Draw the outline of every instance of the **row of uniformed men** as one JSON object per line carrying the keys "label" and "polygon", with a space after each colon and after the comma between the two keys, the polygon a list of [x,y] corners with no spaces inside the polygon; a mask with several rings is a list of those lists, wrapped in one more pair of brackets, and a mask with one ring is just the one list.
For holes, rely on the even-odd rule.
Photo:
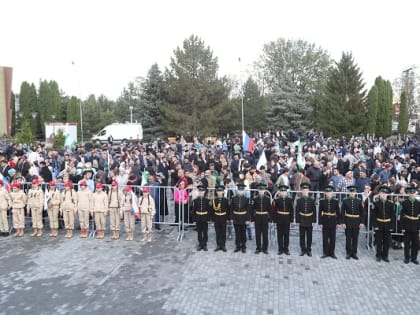
{"label": "row of uniformed men", "polygon": [[80,238],[86,238],[88,234],[90,216],[94,217],[94,222],[96,226],[96,238],[100,239],[104,238],[106,220],[106,216],[110,214],[110,228],[112,232],[112,239],[118,239],[120,234],[120,218],[123,218],[127,235],[127,240],[133,240],[135,230],[135,215],[142,215],[141,226],[143,236],[142,241],[151,241],[152,233],[152,220],[155,213],[155,200],[150,196],[148,187],[143,188],[143,194],[138,200],[138,212],[134,210],[132,203],[137,198],[131,191],[131,186],[126,186],[122,191],[118,186],[117,182],[113,181],[109,193],[104,192],[102,183],[96,183],[96,190],[93,194],[87,187],[87,182],[83,180],[80,183],[80,188],[76,193],[71,182],[66,182],[62,193],[57,189],[54,181],[50,181],[48,189],[44,192],[41,188],[37,179],[33,179],[30,191],[26,194],[22,191],[19,183],[13,184],[10,194],[0,182],[0,233],[4,236],[9,235],[9,227],[7,217],[7,209],[12,208],[14,236],[20,237],[24,235],[25,221],[25,215],[24,210],[26,205],[27,213],[32,215],[32,224],[33,230],[31,236],[41,237],[43,233],[43,209],[47,208],[48,215],[51,232],[48,236],[57,237],[59,225],[58,221],[59,213],[63,216],[66,233],[65,237],[70,239],[73,235],[75,216],[79,217],[81,231]]}
{"label": "row of uniformed men", "polygon": [[[235,242],[236,246],[235,252],[241,251],[246,253],[246,225],[254,221],[256,242],[256,254],[262,252],[268,255],[268,225],[270,221],[276,222],[278,247],[278,254],[290,255],[289,244],[290,224],[295,221],[299,226],[301,256],[305,255],[312,256],[312,237],[313,227],[317,221],[315,200],[309,196],[310,184],[301,184],[302,196],[298,198],[294,210],[292,198],[287,197],[288,187],[283,185],[279,186],[279,195],[272,201],[265,193],[266,185],[258,185],[258,194],[251,202],[244,194],[245,185],[238,185],[238,191],[231,201],[224,197],[224,186],[216,187],[217,196],[211,201],[205,197],[206,187],[198,186],[199,196],[193,200],[192,209],[194,221],[196,222],[198,235],[198,249],[207,251],[208,231],[208,221],[213,219],[215,229],[217,246],[215,251],[226,251],[226,225],[229,221],[233,222],[236,236]],[[346,240],[346,258],[358,259],[357,253],[359,232],[364,226],[366,214],[361,199],[357,198],[357,186],[348,186],[349,194],[343,201],[340,208],[339,200],[333,197],[335,188],[328,185],[325,189],[325,197],[320,200],[318,215],[318,224],[322,228],[323,250],[322,258],[330,257],[337,259],[335,252],[336,228],[341,224],[345,230]],[[389,262],[388,252],[391,241],[391,232],[395,224],[395,208],[393,203],[387,199],[390,191],[389,187],[384,186],[380,188],[379,199],[374,202],[371,218],[375,233],[377,261]],[[405,263],[411,262],[418,264],[417,258],[418,248],[418,234],[420,226],[420,203],[416,198],[416,189],[409,187],[407,191],[410,197],[402,203],[401,220],[405,246]]]}

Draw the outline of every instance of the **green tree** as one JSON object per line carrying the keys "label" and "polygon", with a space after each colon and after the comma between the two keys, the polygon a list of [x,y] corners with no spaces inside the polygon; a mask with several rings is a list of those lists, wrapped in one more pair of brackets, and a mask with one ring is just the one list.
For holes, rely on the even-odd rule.
{"label": "green tree", "polygon": [[45,135],[45,123],[61,120],[62,113],[61,106],[61,97],[58,85],[56,81],[48,81],[44,80],[40,81],[39,90],[39,112],[38,117],[41,128],[41,136]]}
{"label": "green tree", "polygon": [[67,101],[66,120],[68,122],[77,123],[77,134],[79,139],[81,139],[81,135],[80,114],[80,100],[74,96],[73,96]]}
{"label": "green tree", "polygon": [[393,113],[392,94],[392,87],[390,82],[383,79],[380,76],[375,79],[375,85],[378,90],[378,107],[376,125],[376,135],[382,137],[387,137],[391,135],[392,131],[392,117]]}
{"label": "green tree", "polygon": [[16,134],[16,139],[17,143],[24,144],[30,144],[34,142],[34,137],[33,137],[31,125],[29,120],[27,120],[23,122],[23,123],[21,131]]}
{"label": "green tree", "polygon": [[32,134],[36,134],[37,130],[37,120],[32,118],[32,113],[37,113],[37,94],[36,89],[34,84],[30,84],[25,81],[21,83],[20,92],[20,114],[19,112],[20,122],[20,129],[24,128],[23,127],[23,122],[28,121],[32,129]]}
{"label": "green tree", "polygon": [[399,124],[398,122],[398,133],[402,135],[407,134],[408,130],[408,125],[409,121],[408,116],[408,105],[407,94],[404,90],[401,94],[400,99]]}
{"label": "green tree", "polygon": [[367,119],[367,123],[366,132],[370,134],[375,134],[376,130],[376,126],[378,110],[378,89],[376,85],[373,85],[371,89],[368,94],[367,101],[367,108],[368,112]]}
{"label": "green tree", "polygon": [[243,87],[243,91],[244,113],[244,123],[246,131],[253,133],[255,131],[260,131],[266,128],[266,112],[268,107],[268,103],[266,98],[262,94],[258,85],[250,76],[245,83]]}
{"label": "green tree", "polygon": [[[297,125],[301,131],[309,129],[312,125],[311,120],[317,118],[317,111],[313,111],[326,83],[328,71],[331,65],[331,60],[328,53],[320,47],[302,40],[287,40],[282,38],[264,45],[262,56],[257,64],[257,68],[262,75],[258,76],[263,78],[264,85],[267,89],[271,100],[267,114],[269,117],[270,122],[274,123],[278,120],[286,121],[286,125],[282,125],[280,129],[289,129]],[[279,113],[288,113],[292,117],[299,120],[298,124],[279,116]],[[275,127],[280,128],[278,122]]]}
{"label": "green tree", "polygon": [[308,119],[313,108],[306,103],[305,102],[305,97],[300,95],[297,91],[295,86],[286,73],[282,83],[272,89],[274,90],[270,93],[271,105],[268,112],[267,119],[269,123],[269,126],[278,130],[294,130],[300,133],[303,133],[310,128],[312,122]]}
{"label": "green tree", "polygon": [[213,123],[222,117],[218,116],[229,103],[228,100],[230,90],[227,78],[219,78],[217,74],[218,68],[218,61],[209,47],[197,36],[191,35],[189,38],[184,40],[182,48],[178,46],[174,52],[174,57],[171,57],[170,68],[165,71],[164,82],[164,102],[161,107],[163,120],[164,131],[169,135],[177,134],[181,133],[189,137],[204,135],[215,135],[218,131],[218,125]]}
{"label": "green tree", "polygon": [[58,130],[55,134],[53,145],[53,149],[56,150],[60,150],[64,148],[65,138],[65,136],[62,129],[58,129]]}
{"label": "green tree", "polygon": [[141,121],[143,126],[144,136],[147,140],[158,136],[162,136],[162,115],[161,108],[163,100],[163,76],[157,63],[154,63],[148,71],[147,77],[141,85],[141,94],[140,111]]}
{"label": "green tree", "polygon": [[347,136],[360,134],[365,130],[366,124],[366,116],[367,112],[365,104],[365,95],[364,84],[362,80],[362,74],[358,66],[354,61],[351,53],[343,53],[340,62],[336,63],[335,67],[329,71],[328,79],[324,96],[319,105],[319,112],[317,126],[328,136],[339,136],[343,135]]}

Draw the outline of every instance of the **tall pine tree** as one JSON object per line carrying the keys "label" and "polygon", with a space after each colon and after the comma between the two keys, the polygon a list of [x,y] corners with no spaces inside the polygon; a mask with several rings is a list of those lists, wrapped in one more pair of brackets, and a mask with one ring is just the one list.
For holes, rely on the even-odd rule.
{"label": "tall pine tree", "polygon": [[368,112],[367,119],[367,123],[366,132],[370,134],[374,134],[376,131],[376,126],[378,111],[378,89],[376,85],[373,85],[371,89],[368,94],[367,103],[367,107]]}
{"label": "tall pine tree", "polygon": [[189,137],[215,135],[218,133],[219,127],[225,117],[220,116],[225,110],[228,103],[228,98],[230,90],[226,78],[218,78],[218,61],[211,50],[199,37],[193,35],[183,41],[183,46],[175,49],[174,55],[171,59],[170,68],[165,71],[164,88],[164,104],[162,105],[163,121],[163,125],[167,134],[172,135],[180,133]]}
{"label": "tall pine tree", "polygon": [[147,77],[141,85],[141,94],[140,113],[141,113],[144,136],[147,139],[152,139],[162,135],[163,128],[162,127],[162,118],[161,107],[163,99],[163,77],[161,72],[157,63],[154,63],[148,71]]}
{"label": "tall pine tree", "polygon": [[351,53],[343,53],[341,59],[334,68],[330,70],[326,87],[325,94],[319,105],[318,121],[317,124],[319,129],[323,131],[325,135],[332,136],[343,136],[358,135],[364,131],[366,124],[366,113],[365,98],[366,92],[364,89],[364,84],[362,78],[362,74],[358,66],[354,61]]}
{"label": "tall pine tree", "polygon": [[375,135],[382,137],[387,137],[391,135],[392,131],[392,118],[393,114],[392,93],[392,87],[390,82],[383,79],[380,76],[375,79],[375,85],[378,91],[378,106],[376,124],[376,130]]}
{"label": "tall pine tree", "polygon": [[400,99],[399,121],[398,126],[398,133],[402,135],[407,134],[408,130],[408,122],[409,124],[408,115],[408,105],[407,94],[404,90],[401,94]]}

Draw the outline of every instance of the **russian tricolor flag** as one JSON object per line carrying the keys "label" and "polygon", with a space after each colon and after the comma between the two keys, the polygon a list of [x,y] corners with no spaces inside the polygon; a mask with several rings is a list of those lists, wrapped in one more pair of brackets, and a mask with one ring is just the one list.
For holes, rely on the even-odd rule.
{"label": "russian tricolor flag", "polygon": [[252,153],[254,150],[254,142],[253,138],[251,138],[247,135],[245,131],[243,129],[243,150]]}

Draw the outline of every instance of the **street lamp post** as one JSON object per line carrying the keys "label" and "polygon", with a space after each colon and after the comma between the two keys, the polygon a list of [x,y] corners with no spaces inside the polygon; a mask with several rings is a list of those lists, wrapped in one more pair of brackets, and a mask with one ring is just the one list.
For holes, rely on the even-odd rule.
{"label": "street lamp post", "polygon": [[129,106],[130,112],[130,123],[133,123],[133,112],[132,112],[134,107],[131,105]]}

